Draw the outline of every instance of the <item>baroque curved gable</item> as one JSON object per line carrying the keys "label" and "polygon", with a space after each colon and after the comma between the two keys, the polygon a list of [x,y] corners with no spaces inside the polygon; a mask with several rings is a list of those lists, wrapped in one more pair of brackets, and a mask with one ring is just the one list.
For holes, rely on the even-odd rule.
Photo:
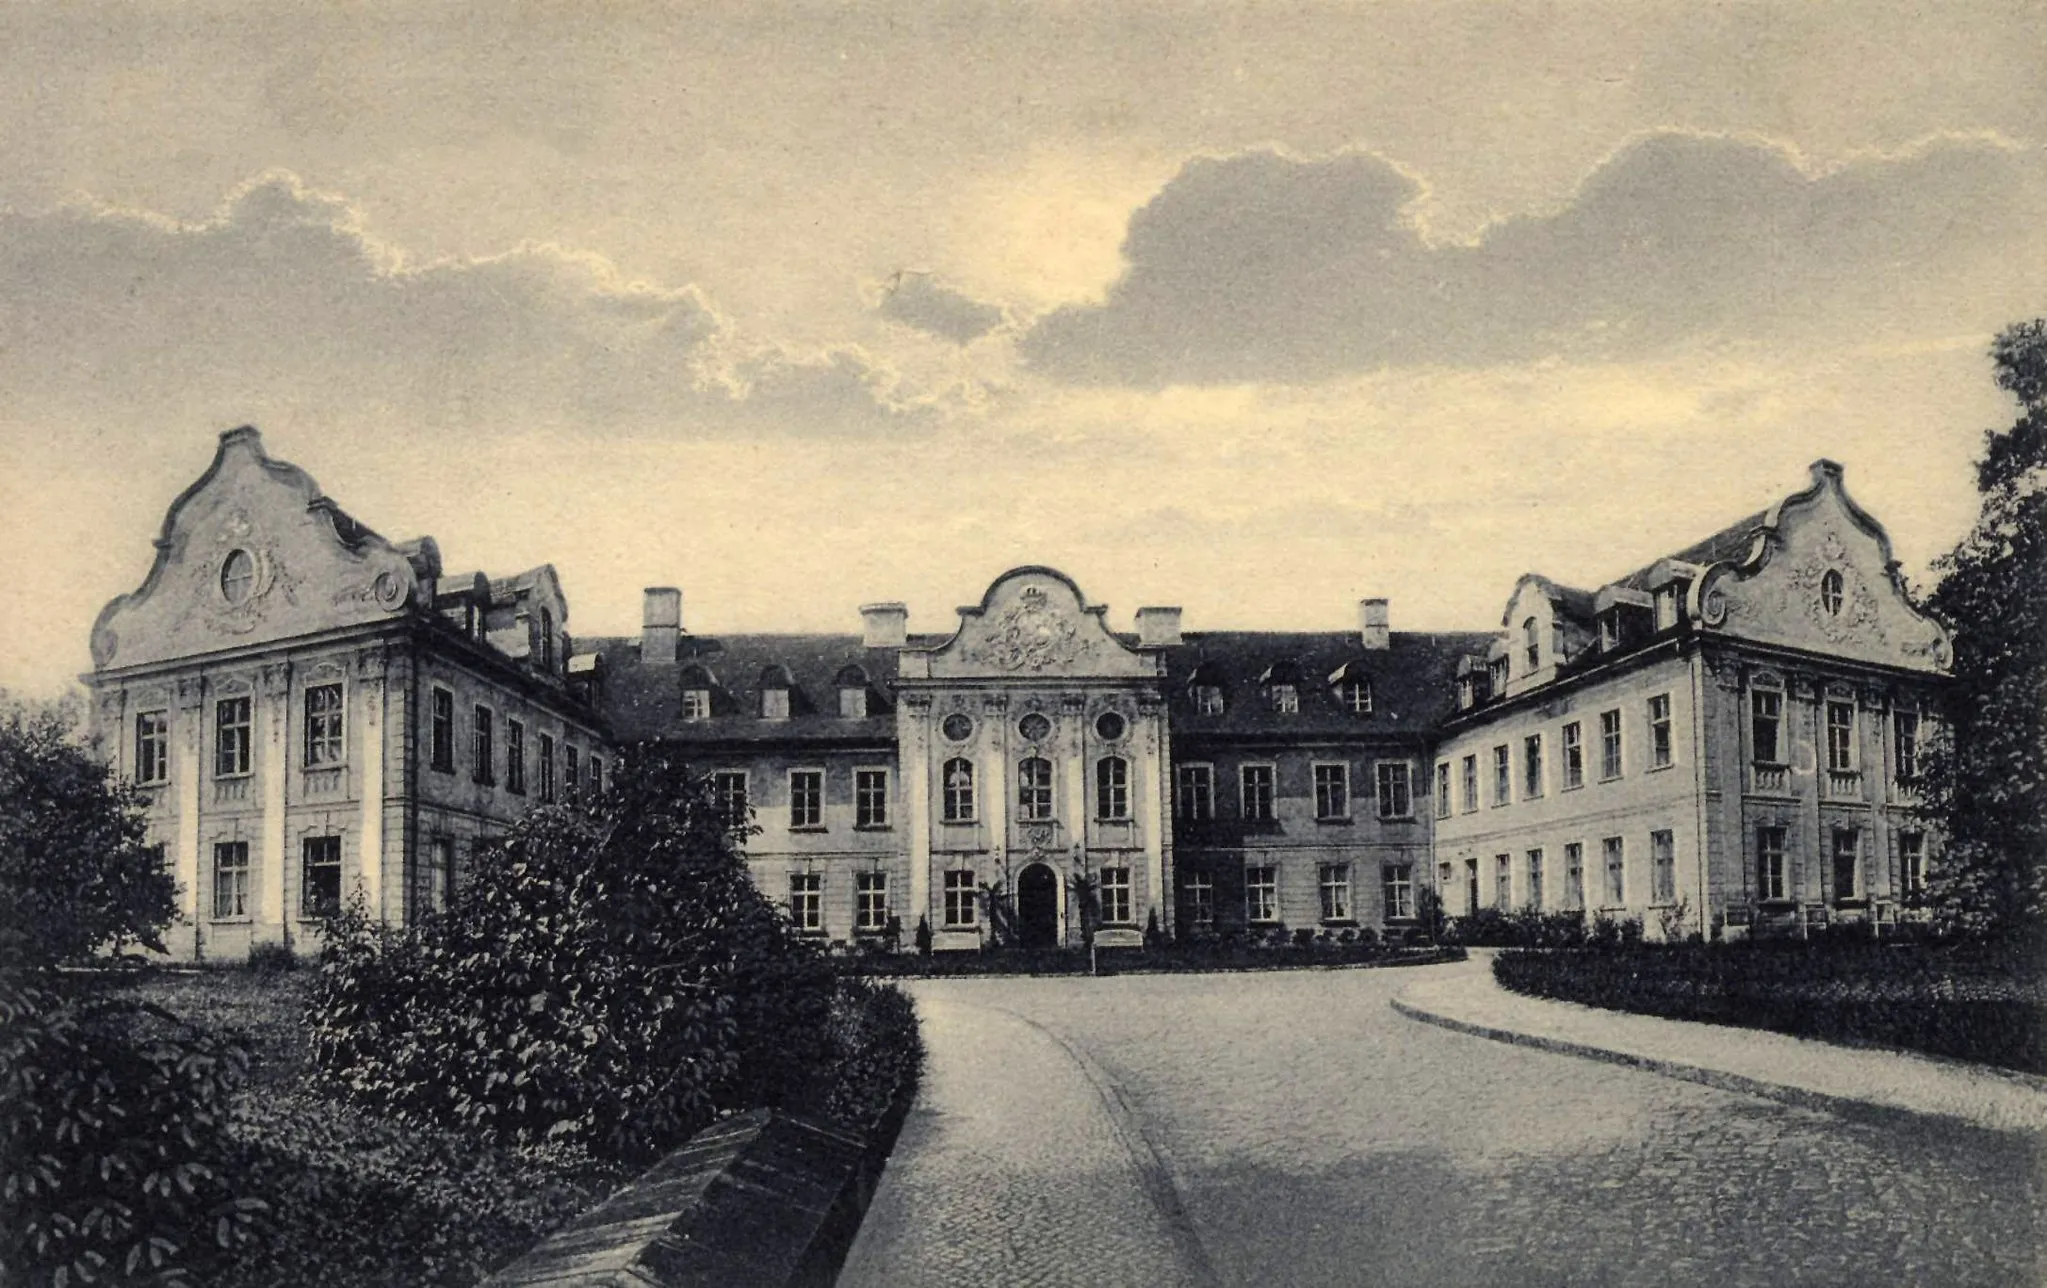
{"label": "baroque curved gable", "polygon": [[1031,566],[1011,570],[992,582],[980,605],[960,609],[960,627],[952,638],[927,654],[930,676],[951,678],[1110,677],[1145,677],[1157,674],[1157,661],[1128,647],[1106,628],[1104,607],[1088,605],[1075,582],[1054,569]]}
{"label": "baroque curved gable", "polygon": [[303,470],[265,455],[257,431],[245,427],[223,434],[214,460],[206,472],[173,502],[167,513],[149,574],[139,589],[110,602],[96,620],[91,642],[95,669],[146,664],[387,619],[407,611],[419,590],[414,568],[402,551],[340,511]]}

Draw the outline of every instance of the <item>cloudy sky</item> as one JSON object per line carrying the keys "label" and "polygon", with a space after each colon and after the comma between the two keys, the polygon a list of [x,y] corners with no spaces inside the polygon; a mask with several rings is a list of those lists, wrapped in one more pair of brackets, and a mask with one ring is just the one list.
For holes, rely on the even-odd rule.
{"label": "cloudy sky", "polygon": [[636,630],[642,585],[681,584],[692,630],[855,629],[861,601],[908,600],[914,629],[939,630],[1005,566],[1056,563],[1124,623],[1140,603],[1182,603],[1189,627],[1346,627],[1361,595],[1390,595],[1396,628],[1486,627],[1522,571],[1597,585],[1798,487],[1813,457],[1838,458],[1914,577],[1968,525],[1979,434],[2010,417],[1983,354],[1996,329],[2047,308],[2047,10],[1999,4],[1184,4],[230,5],[33,3],[0,8],[0,500],[15,605],[0,621],[0,686],[54,693],[84,668],[96,610],[143,579],[164,507],[210,460],[216,432],[245,422],[386,536],[435,535],[451,568],[557,565],[583,635]]}

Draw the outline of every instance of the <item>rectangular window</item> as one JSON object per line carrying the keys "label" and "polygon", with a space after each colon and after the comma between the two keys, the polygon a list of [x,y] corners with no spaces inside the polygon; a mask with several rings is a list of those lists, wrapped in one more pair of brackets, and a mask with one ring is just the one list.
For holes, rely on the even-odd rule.
{"label": "rectangular window", "polygon": [[1318,866],[1318,884],[1320,892],[1322,920],[1347,922],[1354,919],[1350,865],[1342,863],[1326,863]]}
{"label": "rectangular window", "polygon": [[308,919],[333,917],[339,914],[341,907],[341,838],[337,836],[305,837],[302,846],[301,916]]}
{"label": "rectangular window", "polygon": [[874,871],[856,873],[856,896],[855,919],[856,929],[866,932],[882,932],[888,927],[887,873]]}
{"label": "rectangular window", "polygon": [[1440,819],[1449,817],[1451,812],[1450,781],[1451,768],[1448,762],[1439,762],[1436,767],[1435,786],[1435,817]]}
{"label": "rectangular window", "polygon": [[303,764],[306,769],[314,769],[341,763],[344,755],[344,733],[343,686],[337,683],[310,686],[304,692],[304,729]]}
{"label": "rectangular window", "polygon": [[1278,916],[1276,866],[1252,866],[1245,869],[1246,918],[1253,924],[1277,922]]}
{"label": "rectangular window", "polygon": [[1182,885],[1182,901],[1181,914],[1190,928],[1204,932],[1214,927],[1214,890],[1213,879],[1207,872],[1193,871],[1185,874]]}
{"label": "rectangular window", "polygon": [[761,691],[761,715],[763,719],[780,721],[790,719],[790,691],[785,688],[770,688]]}
{"label": "rectangular window", "polygon": [[555,746],[552,735],[540,734],[538,742],[538,775],[540,800],[544,803],[554,803],[556,796]]}
{"label": "rectangular window", "polygon": [[1900,881],[1903,893],[1908,896],[1923,895],[1927,887],[1924,839],[1923,834],[1916,831],[1903,831],[1898,834],[1898,844],[1900,863]]}
{"label": "rectangular window", "polygon": [[889,825],[888,800],[888,772],[884,769],[863,769],[855,772],[856,825],[865,828],[881,828]]}
{"label": "rectangular window", "polygon": [[1852,900],[1860,897],[1861,833],[1857,828],[1836,828],[1832,832],[1834,893],[1835,900]]}
{"label": "rectangular window", "polygon": [[736,822],[744,822],[748,815],[748,777],[745,770],[718,770],[711,775],[711,791],[714,802],[721,815]]}
{"label": "rectangular window", "polygon": [[1132,904],[1131,871],[1128,867],[1113,866],[1100,869],[1100,885],[1102,917],[1105,924],[1129,924],[1133,921]]}
{"label": "rectangular window", "polygon": [[975,924],[975,897],[974,874],[971,870],[946,870],[943,881],[943,923],[950,928],[971,927]]}
{"label": "rectangular window", "polygon": [[1214,779],[1212,766],[1204,764],[1178,765],[1176,772],[1176,816],[1188,820],[1206,820],[1214,817]]}
{"label": "rectangular window", "polygon": [[1241,768],[1241,793],[1242,817],[1247,820],[1268,821],[1274,819],[1275,768],[1270,765],[1246,765]]}
{"label": "rectangular window", "polygon": [[1298,702],[1298,690],[1296,686],[1288,684],[1277,684],[1272,686],[1270,691],[1273,708],[1276,712],[1284,714],[1297,714],[1299,709]]}
{"label": "rectangular window", "polygon": [[1606,883],[1605,890],[1607,907],[1624,907],[1626,891],[1624,838],[1619,837],[1603,838],[1602,845]]}
{"label": "rectangular window", "polygon": [[434,912],[444,911],[449,905],[455,890],[456,852],[454,838],[443,836],[432,838],[429,870],[427,874],[427,910]]}
{"label": "rectangular window", "polygon": [[166,783],[169,776],[168,748],[169,742],[168,712],[141,712],[136,719],[135,748],[135,782],[145,785]]}
{"label": "rectangular window", "polygon": [[250,877],[248,843],[238,842],[216,842],[213,848],[214,866],[214,888],[213,915],[215,919],[236,919],[248,916]]}
{"label": "rectangular window", "polygon": [[1407,762],[1380,762],[1375,766],[1378,809],[1378,816],[1385,820],[1412,818],[1410,766]]}
{"label": "rectangular window", "polygon": [[1319,820],[1347,819],[1350,815],[1348,779],[1349,767],[1345,764],[1314,764],[1313,769],[1316,815]]}
{"label": "rectangular window", "polygon": [[1465,756],[1461,761],[1462,779],[1462,810],[1467,813],[1476,811],[1478,807],[1478,773],[1477,758],[1474,754]]}
{"label": "rectangular window", "polygon": [[221,699],[216,705],[216,752],[215,777],[234,777],[249,774],[251,765],[252,734],[251,723],[252,699],[247,696]]}
{"label": "rectangular window", "polygon": [[1774,765],[1783,762],[1780,734],[1782,711],[1782,693],[1770,690],[1754,690],[1751,695],[1753,759],[1758,763]]}
{"label": "rectangular window", "polygon": [[1758,896],[1765,901],[1783,901],[1789,898],[1786,856],[1786,830],[1781,827],[1764,826],[1757,829],[1758,883]]}
{"label": "rectangular window", "polygon": [[1381,869],[1384,897],[1384,915],[1388,920],[1411,919],[1414,915],[1413,864],[1388,864]]}
{"label": "rectangular window", "polygon": [[1523,792],[1525,800],[1539,798],[1544,794],[1544,775],[1542,735],[1538,733],[1527,735],[1524,740]]}
{"label": "rectangular window", "polygon": [[1493,807],[1508,805],[1511,800],[1511,750],[1507,744],[1499,744],[1493,750]]}
{"label": "rectangular window", "polygon": [[1621,712],[1614,710],[1601,713],[1600,720],[1602,763],[1601,775],[1604,780],[1618,779],[1623,774],[1623,754]]}
{"label": "rectangular window", "polygon": [[1651,902],[1658,904],[1670,904],[1676,900],[1674,861],[1674,834],[1668,830],[1656,830],[1650,836],[1652,865],[1651,872]]}
{"label": "rectangular window", "polygon": [[943,786],[942,805],[944,822],[971,822],[976,816],[974,769],[972,762],[962,758],[956,758],[947,762],[943,770]]}
{"label": "rectangular window", "polygon": [[1219,686],[1207,685],[1196,685],[1193,690],[1193,696],[1196,713],[1205,716],[1218,716],[1224,713],[1224,704],[1222,691]]}
{"label": "rectangular window", "polygon": [[1512,908],[1512,887],[1511,856],[1507,854],[1497,854],[1495,861],[1495,876],[1494,907],[1502,911]]}
{"label": "rectangular window", "polygon": [[682,719],[689,721],[700,721],[707,720],[712,716],[711,695],[709,689],[684,689],[682,693]]}
{"label": "rectangular window", "polygon": [[792,923],[800,934],[821,934],[824,928],[822,915],[823,895],[823,879],[820,873],[797,873],[790,876],[790,889],[789,908]]}
{"label": "rectangular window", "polygon": [[495,782],[494,752],[493,713],[488,707],[476,705],[473,712],[472,777],[475,782],[488,785]]}
{"label": "rectangular window", "polygon": [[1576,721],[1563,725],[1562,733],[1564,788],[1568,790],[1582,787],[1584,780],[1584,755],[1582,743],[1582,726]]}
{"label": "rectangular window", "polygon": [[1544,909],[1544,850],[1537,848],[1526,851],[1527,871],[1527,906],[1531,911],[1540,912]]}
{"label": "rectangular window", "polygon": [[522,721],[508,720],[506,730],[506,765],[507,791],[523,795],[526,791],[525,752],[525,727]]}
{"label": "rectangular window", "polygon": [[1130,815],[1128,774],[1128,762],[1120,757],[1111,756],[1098,760],[1096,768],[1096,803],[1098,817],[1107,820],[1125,820]]}
{"label": "rectangular window", "polygon": [[1919,717],[1915,712],[1897,711],[1894,716],[1895,756],[1895,776],[1899,782],[1913,782],[1919,775],[1918,754],[1919,732]]}
{"label": "rectangular window", "polygon": [[1041,757],[1028,757],[1018,764],[1018,817],[1026,821],[1045,821],[1054,818],[1053,789],[1053,765],[1048,759]]}
{"label": "rectangular window", "polygon": [[822,827],[823,770],[792,770],[789,775],[790,797],[789,826],[793,829]]}
{"label": "rectangular window", "polygon": [[1585,906],[1583,856],[1584,846],[1575,842],[1564,845],[1565,886],[1564,893],[1564,907],[1569,910],[1580,910]]}
{"label": "rectangular window", "polygon": [[865,719],[868,715],[868,693],[865,688],[851,687],[840,687],[839,692],[840,717],[850,719]]}
{"label": "rectangular window", "polygon": [[439,772],[454,772],[454,722],[453,711],[454,697],[451,691],[436,687],[431,692],[430,749],[430,767]]}
{"label": "rectangular window", "polygon": [[1651,753],[1651,768],[1669,767],[1673,762],[1674,753],[1672,733],[1671,701],[1668,695],[1657,695],[1650,698],[1647,705]]}
{"label": "rectangular window", "polygon": [[564,744],[564,765],[563,782],[567,798],[572,801],[577,799],[580,789],[580,758],[578,748],[572,744]]}
{"label": "rectangular window", "polygon": [[602,758],[592,753],[587,759],[588,770],[587,785],[590,792],[593,796],[601,793],[604,786],[604,762]]}
{"label": "rectangular window", "polygon": [[1826,706],[1826,723],[1828,770],[1839,772],[1849,772],[1855,769],[1854,741],[1855,737],[1854,721],[1855,711],[1853,703],[1848,701],[1827,701]]}

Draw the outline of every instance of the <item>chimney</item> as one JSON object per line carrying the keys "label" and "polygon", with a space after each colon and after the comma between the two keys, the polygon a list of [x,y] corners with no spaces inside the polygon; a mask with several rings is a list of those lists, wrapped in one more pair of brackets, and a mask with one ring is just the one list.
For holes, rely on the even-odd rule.
{"label": "chimney", "polygon": [[863,629],[863,648],[903,648],[907,642],[907,606],[899,601],[862,605],[860,609]]}
{"label": "chimney", "polygon": [[681,629],[681,590],[673,587],[648,587],[644,592],[643,623],[641,653],[641,662],[673,664],[677,659]]}
{"label": "chimney", "polygon": [[1181,625],[1182,608],[1175,606],[1139,607],[1136,613],[1136,623],[1139,647],[1166,647],[1182,644]]}
{"label": "chimney", "polygon": [[1390,646],[1389,601],[1384,598],[1367,598],[1360,601],[1361,641],[1365,650],[1384,650]]}

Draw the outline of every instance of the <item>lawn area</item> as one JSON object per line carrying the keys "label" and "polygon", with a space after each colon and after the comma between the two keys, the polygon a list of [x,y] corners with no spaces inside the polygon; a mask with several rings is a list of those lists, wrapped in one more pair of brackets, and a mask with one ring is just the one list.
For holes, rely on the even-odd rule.
{"label": "lawn area", "polygon": [[1494,975],[1503,986],[1517,992],[1650,1015],[1766,1029],[1851,1044],[1893,1047],[2047,1075],[2047,980],[2035,955],[1975,946],[1790,941],[1715,945],[1635,945],[1618,948],[1504,952],[1494,960]]}
{"label": "lawn area", "polygon": [[248,1082],[235,1099],[231,1134],[247,1154],[243,1190],[273,1203],[265,1246],[239,1259],[222,1288],[266,1288],[284,1285],[471,1285],[631,1177],[631,1169],[562,1147],[511,1150],[492,1148],[454,1131],[395,1123],[311,1089],[301,1012],[314,975],[310,969],[268,975],[238,968],[186,972],[150,971],[111,986],[214,1032],[236,1032],[252,1052]]}

